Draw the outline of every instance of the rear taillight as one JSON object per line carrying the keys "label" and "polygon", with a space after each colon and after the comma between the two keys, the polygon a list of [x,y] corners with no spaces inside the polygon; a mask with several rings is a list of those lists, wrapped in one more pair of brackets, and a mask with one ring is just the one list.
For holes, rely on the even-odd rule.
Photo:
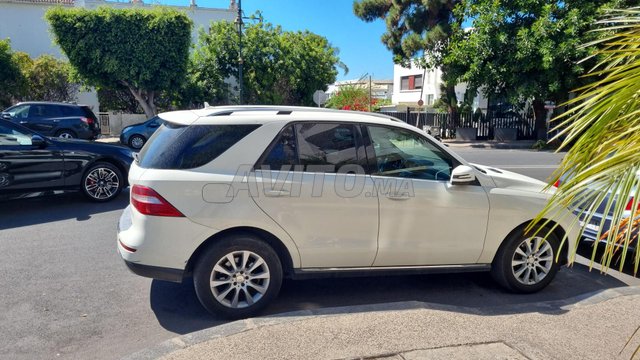
{"label": "rear taillight", "polygon": [[94,121],[92,118],[82,117],[80,118],[82,122],[86,123],[88,125],[93,125]]}
{"label": "rear taillight", "polygon": [[558,188],[560,185],[560,180],[558,179],[553,185],[554,187]]}
{"label": "rear taillight", "polygon": [[[635,197],[631,197],[626,206],[625,210],[627,211],[631,211],[633,206],[634,198]],[[638,204],[636,206],[636,210],[640,210],[640,201],[638,201]]]}
{"label": "rear taillight", "polygon": [[131,190],[131,203],[141,214],[153,216],[178,217],[184,217],[184,215],[154,190],[148,187],[135,184]]}

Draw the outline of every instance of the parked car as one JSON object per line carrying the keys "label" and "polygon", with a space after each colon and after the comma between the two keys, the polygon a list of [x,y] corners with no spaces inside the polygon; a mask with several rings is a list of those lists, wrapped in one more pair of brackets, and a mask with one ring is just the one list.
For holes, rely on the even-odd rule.
{"label": "parked car", "polygon": [[0,199],[16,198],[51,191],[82,191],[88,199],[99,202],[113,200],[127,184],[128,170],[133,160],[131,149],[122,146],[81,140],[58,138],[47,138],[29,129],[6,120],[0,120]]}
{"label": "parked car", "polygon": [[572,227],[573,214],[568,210],[559,212],[549,223],[559,225],[553,229],[540,229],[540,233],[524,232],[552,194],[544,192],[545,183],[519,174],[469,163],[420,129],[385,115],[313,108],[237,106],[165,113],[158,115],[165,121],[140,152],[130,171],[131,203],[124,211],[118,225],[117,248],[126,265],[136,274],[180,283],[191,274],[199,302],[211,313],[233,318],[252,316],[277,296],[283,277],[295,278],[441,272],[490,271],[496,281],[510,291],[528,293],[541,290],[550,283],[575,244],[578,230]]}
{"label": "parked car", "polygon": [[[574,214],[579,217],[579,223],[582,228],[581,241],[589,243],[606,243],[606,239],[601,239],[612,227],[612,219],[614,215],[614,208],[619,198],[626,202],[625,208],[621,215],[623,220],[628,218],[634,215],[634,219],[638,219],[638,213],[640,210],[640,200],[637,205],[635,211],[632,211],[634,203],[635,189],[632,189],[628,195],[625,196],[615,195],[611,206],[607,210],[607,203],[612,193],[605,195],[602,202],[596,206],[592,204],[577,204],[573,210]],[[631,233],[629,249],[634,252],[637,248],[638,232]],[[566,181],[565,176],[554,184],[555,187]],[[640,173],[636,175],[640,176]]]}
{"label": "parked car", "polygon": [[142,148],[146,142],[158,128],[162,124],[162,120],[158,116],[154,116],[143,123],[131,125],[126,127],[121,131],[120,138],[120,143],[128,146],[134,149],[138,150]]}
{"label": "parked car", "polygon": [[100,134],[100,128],[98,119],[88,106],[69,103],[47,102],[23,102],[6,109],[0,115],[1,118],[22,125],[43,135],[65,138],[96,139]]}

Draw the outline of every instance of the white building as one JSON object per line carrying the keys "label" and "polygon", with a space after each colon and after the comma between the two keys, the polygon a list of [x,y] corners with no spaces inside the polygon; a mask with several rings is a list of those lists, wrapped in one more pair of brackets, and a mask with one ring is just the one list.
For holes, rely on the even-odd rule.
{"label": "white building", "polygon": [[[412,63],[410,68],[406,68],[399,65],[394,65],[394,78],[393,80],[395,85],[391,102],[399,107],[403,106],[414,107],[418,107],[418,101],[422,99],[426,107],[432,106],[436,100],[440,98],[441,94],[442,76],[442,71],[438,68],[432,70],[422,69],[415,66]],[[475,109],[479,107],[483,110],[487,108],[487,100],[480,94],[474,98],[472,107]],[[463,101],[466,90],[466,83],[460,83],[455,88],[456,96],[460,104]]]}
{"label": "white building", "polygon": [[[44,17],[46,11],[53,6],[74,7],[80,7],[92,9],[102,6],[108,6],[117,8],[146,7],[157,6],[150,4],[146,4],[138,0],[122,2],[99,0],[0,0],[0,39],[10,38],[12,50],[26,52],[33,58],[45,54],[49,54],[60,58],[64,56],[60,49],[53,41],[53,36],[49,30],[49,26]],[[195,41],[199,28],[207,30],[212,21],[226,20],[231,21],[235,19],[237,12],[235,0],[214,0],[221,5],[228,4],[227,8],[210,8],[197,6],[195,0],[191,0],[191,4],[186,6],[171,6],[171,7],[185,12],[194,22],[193,37]],[[99,109],[96,92],[79,93],[77,101],[91,106],[96,113]]]}

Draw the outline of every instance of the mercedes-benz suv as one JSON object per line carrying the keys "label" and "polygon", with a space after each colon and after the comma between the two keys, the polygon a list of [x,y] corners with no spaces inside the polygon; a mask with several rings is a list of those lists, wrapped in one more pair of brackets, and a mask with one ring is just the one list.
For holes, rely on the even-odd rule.
{"label": "mercedes-benz suv", "polygon": [[309,108],[244,106],[240,107],[212,107],[194,111],[178,111],[158,115],[165,121],[144,146],[129,172],[131,203],[121,215],[116,247],[132,272],[157,279],[180,282],[192,275],[197,296],[204,307],[212,313],[234,318],[251,316],[268,304],[278,293],[283,277],[293,278],[439,272],[490,271],[497,282],[513,292],[536,292],[549,284],[575,244],[578,230],[571,227],[574,215],[563,209],[539,231],[527,227],[550,198],[543,182],[503,170],[471,164],[422,131],[391,117],[366,113]]}

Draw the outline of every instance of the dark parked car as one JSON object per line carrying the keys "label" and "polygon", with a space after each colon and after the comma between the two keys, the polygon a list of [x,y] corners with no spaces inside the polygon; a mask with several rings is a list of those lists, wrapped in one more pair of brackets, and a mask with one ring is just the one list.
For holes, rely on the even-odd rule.
{"label": "dark parked car", "polygon": [[124,128],[121,133],[120,140],[121,144],[127,145],[134,149],[138,150],[142,148],[146,142],[153,134],[163,122],[159,117],[156,116],[150,119],[149,119],[143,123],[131,125]]}
{"label": "dark parked car", "polygon": [[128,171],[133,159],[131,150],[123,146],[82,140],[55,138],[47,138],[24,127],[5,120],[0,120],[0,199],[20,197],[43,192],[59,190],[80,190],[91,200],[101,202],[108,201],[116,197],[127,184]]}
{"label": "dark parked car", "polygon": [[100,133],[100,128],[98,119],[89,107],[85,105],[78,105],[70,103],[44,102],[22,102],[3,111],[0,116],[2,119],[14,122],[47,136],[52,136],[66,138],[95,139]]}

